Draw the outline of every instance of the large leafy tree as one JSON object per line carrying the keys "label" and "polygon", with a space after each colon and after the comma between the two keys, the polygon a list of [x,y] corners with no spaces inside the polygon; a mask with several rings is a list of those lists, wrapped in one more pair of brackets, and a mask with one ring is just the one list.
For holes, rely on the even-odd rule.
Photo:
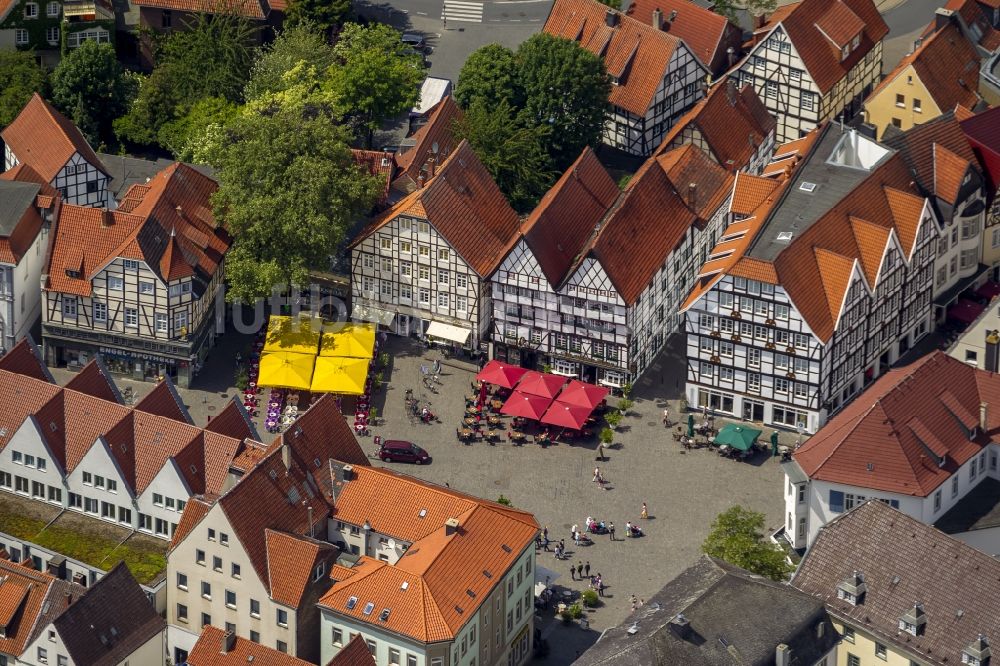
{"label": "large leafy tree", "polygon": [[792,570],[785,558],[784,551],[767,541],[764,532],[765,517],[762,513],[749,510],[739,506],[734,506],[715,517],[711,531],[702,545],[703,552],[745,569],[753,573],[777,580],[784,580]]}
{"label": "large leafy tree", "polygon": [[314,68],[319,76],[324,76],[327,70],[335,61],[333,50],[315,24],[308,21],[301,21],[282,30],[271,44],[263,48],[254,63],[244,94],[246,100],[251,100],[264,94],[278,92],[285,89],[288,84],[285,75],[301,62]]}
{"label": "large leafy tree", "polygon": [[224,126],[238,114],[240,106],[219,97],[205,97],[192,104],[188,112],[181,117],[163,124],[158,134],[158,142],[172,152],[177,160],[194,161],[194,141],[205,133]]}
{"label": "large leafy tree", "polygon": [[34,92],[44,93],[47,81],[46,72],[36,63],[32,52],[0,49],[0,129],[11,123],[30,99]]}
{"label": "large leafy tree", "polygon": [[454,92],[455,99],[462,108],[468,109],[477,101],[483,102],[487,108],[494,108],[505,102],[513,109],[519,109],[523,102],[523,95],[516,65],[514,52],[506,46],[496,43],[481,47],[473,52],[466,60],[460,72]]}
{"label": "large leafy tree", "polygon": [[735,23],[740,24],[740,12],[744,11],[753,16],[760,16],[774,11],[777,6],[777,0],[715,0],[712,10],[715,12],[728,18]]}
{"label": "large leafy tree", "polygon": [[550,127],[544,146],[558,171],[564,170],[574,161],[584,147],[599,142],[603,126],[608,97],[611,87],[602,59],[569,40],[540,32],[521,44],[516,55],[519,81],[524,91],[524,105],[521,111],[522,121],[527,125],[546,125]]}
{"label": "large leafy tree", "polygon": [[53,103],[78,126],[94,146],[112,141],[112,121],[124,113],[136,91],[133,78],[127,77],[124,70],[118,61],[113,47],[108,44],[100,44],[95,41],[87,41],[63,58],[51,75],[51,90]]}
{"label": "large leafy tree", "polygon": [[327,36],[351,17],[351,0],[291,0],[288,5],[286,25],[293,26],[303,23],[311,23],[321,31],[323,35]]}
{"label": "large leafy tree", "polygon": [[308,268],[321,265],[343,241],[349,224],[372,207],[380,192],[379,180],[358,169],[348,146],[351,137],[338,118],[328,96],[314,88],[315,72],[293,70],[299,82],[276,95],[266,95],[246,106],[234,120],[227,124],[213,150],[207,151],[218,170],[219,187],[213,201],[215,215],[228,226],[236,239],[225,261],[230,298],[248,300],[268,296],[272,287],[304,282]]}
{"label": "large leafy tree", "polygon": [[504,101],[494,108],[489,108],[484,101],[475,101],[456,123],[455,132],[458,137],[466,139],[514,208],[520,212],[529,212],[544,193],[554,183],[555,176],[543,147],[550,129],[545,126],[525,126],[518,123],[510,106]]}
{"label": "large leafy tree", "polygon": [[419,55],[408,53],[399,33],[390,26],[379,24],[366,26],[350,23],[345,25],[334,48],[336,64],[327,71],[328,88],[345,116],[365,135],[366,145],[370,146],[375,132],[384,120],[395,116],[412,107],[419,100],[419,87],[425,76]]}

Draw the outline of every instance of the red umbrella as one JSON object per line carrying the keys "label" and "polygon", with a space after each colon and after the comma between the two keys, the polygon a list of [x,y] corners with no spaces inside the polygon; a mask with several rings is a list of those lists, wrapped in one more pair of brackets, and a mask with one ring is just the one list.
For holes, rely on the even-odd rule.
{"label": "red umbrella", "polygon": [[513,387],[518,381],[529,370],[495,360],[490,360],[476,376],[476,381],[482,381],[509,389]]}
{"label": "red umbrella", "polygon": [[567,404],[557,401],[552,403],[540,421],[546,424],[579,430],[583,428],[592,410],[590,408]]}
{"label": "red umbrella", "polygon": [[583,382],[576,380],[572,380],[563,390],[558,396],[558,401],[564,403],[577,406],[586,407],[592,410],[597,407],[610,391],[607,388]]}
{"label": "red umbrella", "polygon": [[535,420],[541,419],[545,412],[547,407],[552,403],[552,399],[539,396],[526,394],[519,391],[514,391],[503,406],[501,412],[508,415],[518,416]]}
{"label": "red umbrella", "polygon": [[521,379],[517,386],[517,390],[522,392],[554,399],[567,380],[563,377],[557,375],[535,371],[528,371]]}

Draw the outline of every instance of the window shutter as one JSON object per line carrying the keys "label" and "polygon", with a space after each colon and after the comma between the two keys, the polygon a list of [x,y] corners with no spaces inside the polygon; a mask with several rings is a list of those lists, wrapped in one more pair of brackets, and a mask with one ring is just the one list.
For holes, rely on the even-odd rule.
{"label": "window shutter", "polygon": [[829,503],[831,511],[839,513],[844,511],[844,494],[842,491],[830,490],[829,495]]}

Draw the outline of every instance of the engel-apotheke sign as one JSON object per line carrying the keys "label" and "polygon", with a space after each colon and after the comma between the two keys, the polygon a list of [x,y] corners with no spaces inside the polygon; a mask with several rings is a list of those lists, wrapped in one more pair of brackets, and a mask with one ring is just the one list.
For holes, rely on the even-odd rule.
{"label": "engel-apotheke sign", "polygon": [[146,360],[170,364],[175,364],[179,362],[184,362],[179,359],[166,357],[140,352],[125,351],[120,349],[100,347],[97,349],[102,355],[115,357],[124,359],[137,360]]}

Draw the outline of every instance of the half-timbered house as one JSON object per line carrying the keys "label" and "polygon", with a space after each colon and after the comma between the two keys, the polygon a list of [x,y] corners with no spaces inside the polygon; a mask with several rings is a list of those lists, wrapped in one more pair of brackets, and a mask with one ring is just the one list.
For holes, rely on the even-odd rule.
{"label": "half-timbered house", "polygon": [[353,317],[376,320],[398,335],[426,337],[449,344],[476,347],[488,334],[492,309],[488,279],[506,253],[518,230],[518,217],[471,148],[464,140],[439,166],[429,165],[425,176],[418,176],[418,187],[363,229],[351,243]]}
{"label": "half-timbered house", "polygon": [[814,432],[832,412],[838,410],[931,329],[934,260],[940,228],[933,208],[912,176],[903,156],[852,131],[829,123],[809,137],[802,160],[792,169],[779,169],[775,178],[737,174],[728,225],[697,276],[697,282],[681,308],[686,315],[688,369],[686,396],[690,406],[744,419]]}
{"label": "half-timbered house", "polygon": [[83,206],[105,207],[114,206],[114,200],[109,189],[110,177],[105,167],[76,126],[40,96],[36,92],[12,123],[0,133],[4,143],[4,169],[9,170],[20,164],[30,166],[47,183],[59,191],[65,203]]}
{"label": "half-timbered house", "polygon": [[701,85],[709,74],[706,67],[682,40],[660,29],[619,12],[595,0],[555,0],[543,29],[546,33],[576,41],[583,48],[603,58],[612,83],[603,139],[604,143],[634,155],[647,156],[659,145],[670,128],[703,94]]}
{"label": "half-timbered house", "polygon": [[495,320],[494,341],[509,360],[531,365],[546,363],[557,373],[616,387],[635,380],[648,366],[678,325],[677,307],[694,280],[695,268],[715,241],[722,226],[733,177],[694,146],[689,145],[648,160],[620,194],[591,152],[587,149],[530,216],[519,239],[494,276]]}
{"label": "half-timbered house", "polygon": [[777,141],[786,142],[799,138],[826,120],[837,118],[851,119],[861,108],[861,104],[881,78],[882,40],[889,30],[872,0],[803,0],[778,9],[754,35],[753,44],[747,56],[734,73],[740,83],[752,85],[778,122]]}
{"label": "half-timbered house", "polygon": [[186,388],[217,336],[216,305],[223,279],[223,259],[231,241],[227,233],[216,225],[211,212],[210,197],[217,187],[213,180],[181,162],[173,164],[145,184],[132,186],[115,211],[62,205],[53,232],[50,254],[42,279],[43,299],[43,340],[48,364],[80,368],[100,353],[111,371],[137,379],[151,379],[168,376]]}
{"label": "half-timbered house", "polygon": [[775,146],[776,121],[750,85],[738,86],[733,78],[726,77],[711,88],[704,99],[700,101],[673,126],[656,152],[660,154],[689,143],[697,146],[729,172],[744,171],[756,175],[770,162]]}
{"label": "half-timbered house", "polygon": [[960,125],[974,153],[982,166],[986,190],[989,195],[987,199],[990,203],[984,222],[983,245],[983,263],[991,267],[991,276],[994,281],[1000,281],[1000,107],[983,111],[978,114],[960,119]]}

